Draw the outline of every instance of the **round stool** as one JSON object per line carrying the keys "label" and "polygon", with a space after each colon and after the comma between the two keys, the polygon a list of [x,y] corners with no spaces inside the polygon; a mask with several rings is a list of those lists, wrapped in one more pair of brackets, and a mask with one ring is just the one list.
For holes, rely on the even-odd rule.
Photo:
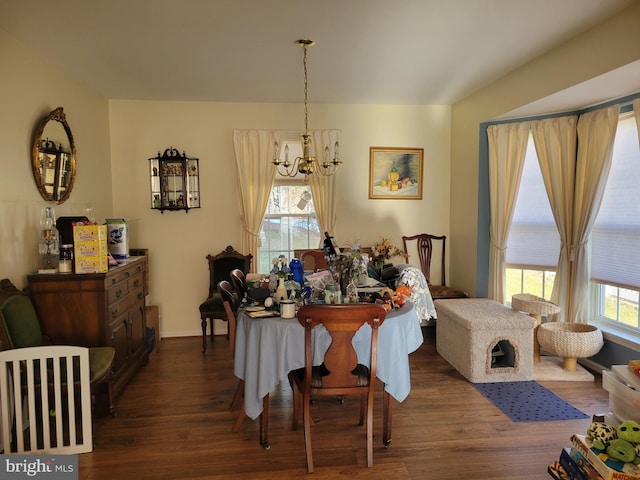
{"label": "round stool", "polygon": [[577,358],[584,358],[592,356],[599,352],[603,345],[603,339],[602,332],[596,327],[588,324],[574,323],[547,322],[541,325],[538,334],[538,340],[543,348],[556,355],[563,357],[563,369],[569,371],[576,371],[577,365]]}

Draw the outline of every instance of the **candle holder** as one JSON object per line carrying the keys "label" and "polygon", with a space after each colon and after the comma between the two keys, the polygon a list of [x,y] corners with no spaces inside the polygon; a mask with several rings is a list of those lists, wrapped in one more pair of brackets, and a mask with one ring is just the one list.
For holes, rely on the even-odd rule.
{"label": "candle holder", "polygon": [[40,227],[39,245],[38,249],[39,253],[39,264],[38,273],[56,273],[59,259],[59,235],[56,226],[55,212],[53,207],[44,207],[41,212]]}

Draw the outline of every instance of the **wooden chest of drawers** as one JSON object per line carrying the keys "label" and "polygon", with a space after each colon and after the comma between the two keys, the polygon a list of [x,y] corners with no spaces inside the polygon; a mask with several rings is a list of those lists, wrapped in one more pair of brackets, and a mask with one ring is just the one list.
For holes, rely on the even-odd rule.
{"label": "wooden chest of drawers", "polygon": [[131,257],[121,265],[101,274],[34,274],[28,276],[30,294],[44,333],[52,339],[53,343],[86,346],[113,346],[116,352],[112,370],[112,386],[114,395],[118,394],[141,365],[149,361],[145,341],[146,327],[145,310],[146,282],[145,275],[146,257]]}

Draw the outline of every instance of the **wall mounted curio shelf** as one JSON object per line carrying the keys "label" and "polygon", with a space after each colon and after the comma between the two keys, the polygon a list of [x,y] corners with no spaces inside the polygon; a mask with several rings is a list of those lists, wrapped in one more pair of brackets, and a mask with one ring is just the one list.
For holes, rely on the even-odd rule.
{"label": "wall mounted curio shelf", "polygon": [[200,208],[199,169],[199,158],[188,157],[184,152],[180,154],[178,150],[170,147],[161,154],[149,159],[151,184],[151,208],[160,210],[162,214],[166,210],[183,210],[187,213],[190,208]]}

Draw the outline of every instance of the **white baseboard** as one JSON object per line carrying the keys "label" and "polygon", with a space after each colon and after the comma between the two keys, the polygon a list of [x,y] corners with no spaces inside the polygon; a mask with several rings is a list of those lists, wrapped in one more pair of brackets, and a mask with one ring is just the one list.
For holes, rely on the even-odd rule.
{"label": "white baseboard", "polygon": [[[198,322],[198,329],[179,331],[161,331],[161,338],[181,337],[198,336],[202,336],[202,330]],[[227,335],[227,328],[228,324],[224,321],[219,319],[214,319],[214,335]],[[207,322],[207,335],[210,335],[209,322]]]}

